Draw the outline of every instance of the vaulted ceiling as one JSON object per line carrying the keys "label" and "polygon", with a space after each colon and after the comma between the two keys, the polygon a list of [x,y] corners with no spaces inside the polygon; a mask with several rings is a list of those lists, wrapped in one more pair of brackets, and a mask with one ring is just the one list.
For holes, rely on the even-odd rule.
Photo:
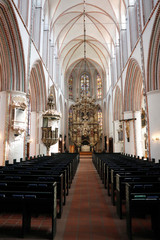
{"label": "vaulted ceiling", "polygon": [[118,42],[120,29],[125,15],[126,3],[127,0],[48,0],[48,10],[50,25],[54,40],[54,46],[56,46],[57,52],[57,56],[59,60],[63,73],[65,73],[70,69],[75,66],[77,66],[77,63],[84,61],[84,8],[85,10],[85,16],[86,38],[86,57],[87,61],[93,65],[98,71],[99,67],[104,73],[108,72],[110,64],[110,58],[113,57],[114,51],[114,47]]}

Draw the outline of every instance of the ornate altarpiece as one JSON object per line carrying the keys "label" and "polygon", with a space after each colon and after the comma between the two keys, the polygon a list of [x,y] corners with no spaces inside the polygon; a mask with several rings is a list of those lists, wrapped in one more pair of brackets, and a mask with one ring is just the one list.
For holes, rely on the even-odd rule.
{"label": "ornate altarpiece", "polygon": [[71,141],[77,146],[79,152],[80,150],[82,145],[88,145],[90,146],[90,150],[93,151],[94,150],[94,146],[100,141],[102,133],[102,129],[100,123],[99,125],[98,117],[98,113],[99,105],[95,104],[95,100],[88,96],[84,96],[79,100],[78,98],[76,104],[71,107],[69,114],[69,132]]}

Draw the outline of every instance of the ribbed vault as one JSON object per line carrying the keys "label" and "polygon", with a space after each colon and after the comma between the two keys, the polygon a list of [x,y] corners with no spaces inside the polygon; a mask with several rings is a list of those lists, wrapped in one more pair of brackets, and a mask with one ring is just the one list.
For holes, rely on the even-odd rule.
{"label": "ribbed vault", "polygon": [[66,73],[70,67],[76,64],[81,61],[84,57],[84,6],[85,8],[86,39],[86,56],[87,60],[96,63],[96,65],[101,67],[101,69],[105,74],[108,69],[110,65],[110,58],[112,57],[113,53],[114,46],[118,43],[119,38],[119,34],[123,20],[125,15],[125,11],[126,7],[125,0],[104,0],[106,1],[98,0],[75,0],[77,1],[69,0],[48,0],[49,15],[51,22],[51,28],[53,35],[54,41],[54,45],[56,49],[56,53],[61,65],[61,69],[63,69],[63,73]]}

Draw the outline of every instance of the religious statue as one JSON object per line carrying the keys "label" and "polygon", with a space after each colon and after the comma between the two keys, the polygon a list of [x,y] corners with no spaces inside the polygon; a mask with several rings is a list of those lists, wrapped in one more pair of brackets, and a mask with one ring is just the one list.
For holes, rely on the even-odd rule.
{"label": "religious statue", "polygon": [[127,140],[129,143],[130,139],[130,122],[128,121],[126,121],[126,130]]}
{"label": "religious statue", "polygon": [[146,126],[146,120],[145,115],[145,111],[142,107],[141,116],[141,118],[142,128]]}

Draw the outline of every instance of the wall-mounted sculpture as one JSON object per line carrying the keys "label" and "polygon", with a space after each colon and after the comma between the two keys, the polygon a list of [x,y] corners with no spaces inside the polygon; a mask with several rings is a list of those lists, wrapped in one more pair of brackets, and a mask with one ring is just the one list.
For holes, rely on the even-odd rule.
{"label": "wall-mounted sculpture", "polygon": [[25,112],[27,105],[26,100],[27,99],[22,96],[16,95],[18,96],[14,96],[13,95],[11,104],[12,112],[12,122],[11,127],[14,132],[14,136],[18,136],[25,132],[26,128],[26,122],[25,124],[26,118],[26,110]]}

